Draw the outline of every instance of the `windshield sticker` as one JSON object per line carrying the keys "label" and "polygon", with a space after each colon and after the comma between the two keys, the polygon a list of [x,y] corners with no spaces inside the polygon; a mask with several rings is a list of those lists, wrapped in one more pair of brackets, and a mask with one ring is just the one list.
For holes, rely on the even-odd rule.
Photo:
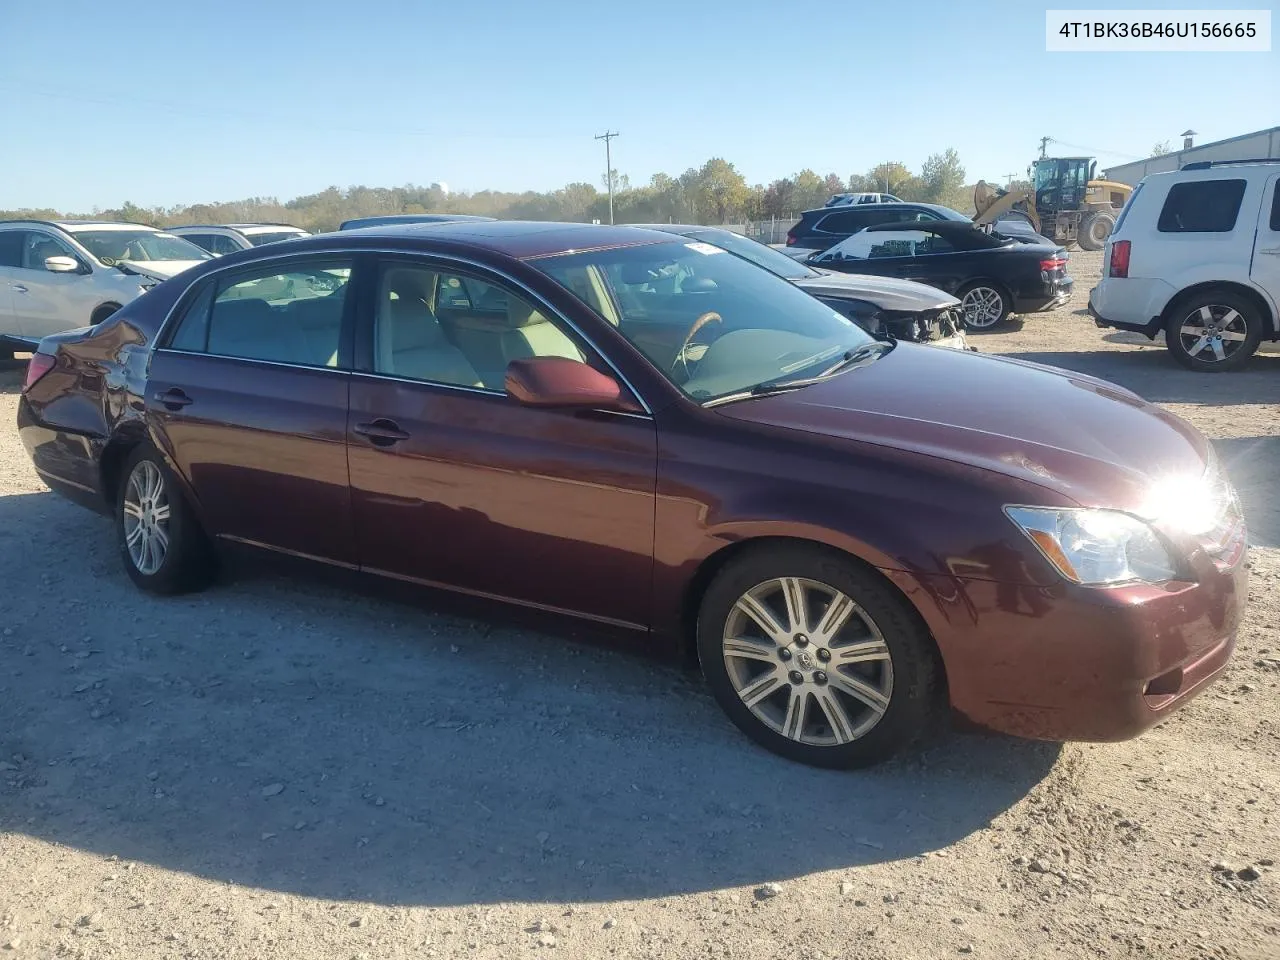
{"label": "windshield sticker", "polygon": [[720,254],[724,252],[721,248],[704,242],[692,242],[684,245],[689,249],[704,255]]}

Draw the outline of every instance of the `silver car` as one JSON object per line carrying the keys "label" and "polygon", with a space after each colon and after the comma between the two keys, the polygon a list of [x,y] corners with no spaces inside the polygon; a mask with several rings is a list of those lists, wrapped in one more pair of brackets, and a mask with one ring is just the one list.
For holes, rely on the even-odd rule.
{"label": "silver car", "polygon": [[54,333],[97,324],[159,282],[212,256],[185,240],[147,226],[112,222],[16,220],[0,222],[0,354],[31,348],[35,341]]}

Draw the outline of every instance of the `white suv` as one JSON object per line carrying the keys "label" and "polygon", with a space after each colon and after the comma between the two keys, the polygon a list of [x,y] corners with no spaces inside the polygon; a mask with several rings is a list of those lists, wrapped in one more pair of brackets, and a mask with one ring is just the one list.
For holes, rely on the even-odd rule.
{"label": "white suv", "polygon": [[15,220],[0,222],[0,355],[31,349],[38,340],[48,335],[98,323],[157,283],[211,257],[208,253],[180,238],[144,225],[112,222]]}
{"label": "white suv", "polygon": [[1280,340],[1280,159],[1225,162],[1194,162],[1177,171],[1149,175],[1136,187],[1105,246],[1103,277],[1089,295],[1089,311],[1099,326],[1140,332],[1152,339],[1163,330],[1168,349],[1180,363],[1196,371],[1238,370],[1265,340]]}
{"label": "white suv", "polygon": [[242,223],[221,225],[188,225],[168,228],[168,232],[178,235],[215,255],[223,255],[267,243],[310,236],[306,230],[286,224],[255,224]]}

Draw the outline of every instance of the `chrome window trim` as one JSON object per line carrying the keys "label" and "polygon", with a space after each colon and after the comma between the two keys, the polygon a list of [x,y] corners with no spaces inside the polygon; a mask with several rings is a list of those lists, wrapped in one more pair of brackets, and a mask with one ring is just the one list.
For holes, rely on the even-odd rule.
{"label": "chrome window trim", "polygon": [[[610,358],[588,334],[524,283],[501,269],[482,262],[455,254],[390,247],[364,248],[339,247],[305,252],[284,252],[256,258],[252,261],[212,268],[189,282],[170,307],[156,334],[155,340],[160,343],[168,333],[176,312],[196,285],[217,274],[240,269],[250,269],[265,262],[277,260],[349,255],[355,258],[362,254],[393,255],[436,259],[491,273],[520,290],[551,317],[567,325],[604,361],[642,406],[646,415],[652,418],[653,412],[647,400]],[[282,366],[306,366],[278,363]],[[428,381],[407,381],[421,384]],[[195,355],[214,356],[196,352]],[[308,369],[335,369],[326,367]]]}
{"label": "chrome window trim", "polygon": [[337,374],[351,375],[354,371],[347,368],[254,358],[169,347],[153,348],[152,353],[161,353],[213,358],[218,359],[236,361],[289,369],[320,371]]}
{"label": "chrome window trim", "polygon": [[[368,371],[344,371],[355,377],[367,380],[386,381],[436,388],[465,393],[505,399],[510,399],[506,392],[487,388],[407,377],[391,374]],[[588,408],[599,412],[622,417],[652,421],[652,414],[601,408]]]}

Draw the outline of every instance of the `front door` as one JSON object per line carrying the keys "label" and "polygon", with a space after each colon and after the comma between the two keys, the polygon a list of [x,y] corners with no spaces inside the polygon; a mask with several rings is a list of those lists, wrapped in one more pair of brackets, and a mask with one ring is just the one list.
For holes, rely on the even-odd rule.
{"label": "front door", "polygon": [[1264,192],[1258,224],[1250,279],[1269,294],[1272,304],[1280,305],[1280,175],[1272,175]]}
{"label": "front door", "polygon": [[568,356],[607,369],[557,316],[507,289],[498,278],[417,260],[387,259],[379,270],[370,330],[360,333],[373,345],[367,371],[353,375],[349,424],[349,453],[354,527],[362,566],[371,571],[628,626],[648,624],[653,547],[656,459],[655,427],[648,415],[531,408],[512,400],[502,389],[506,363],[520,356]]}
{"label": "front door", "polygon": [[292,554],[354,566],[345,436],[350,374],[348,281],[352,270],[351,258],[311,255],[212,275],[186,298],[173,336],[152,356],[146,400],[149,420],[173,462],[192,487],[208,532],[218,537],[272,548]]}
{"label": "front door", "polygon": [[[95,286],[82,257],[60,238],[46,230],[32,229],[22,232],[20,266],[9,273],[13,307],[24,336],[38,338],[78,327],[89,325],[93,308],[100,302],[95,297]],[[80,262],[85,272],[57,273],[49,271],[44,264],[46,258],[65,255]]]}

